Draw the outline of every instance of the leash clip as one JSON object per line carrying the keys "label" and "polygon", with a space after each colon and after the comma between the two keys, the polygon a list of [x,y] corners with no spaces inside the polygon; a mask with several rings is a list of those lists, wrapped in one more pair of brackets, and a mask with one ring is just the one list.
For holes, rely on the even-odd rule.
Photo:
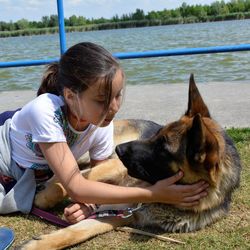
{"label": "leash clip", "polygon": [[142,203],[139,203],[137,207],[133,208],[128,208],[125,210],[124,211],[123,216],[122,214],[121,218],[126,219],[132,216],[134,212],[135,212],[143,208]]}

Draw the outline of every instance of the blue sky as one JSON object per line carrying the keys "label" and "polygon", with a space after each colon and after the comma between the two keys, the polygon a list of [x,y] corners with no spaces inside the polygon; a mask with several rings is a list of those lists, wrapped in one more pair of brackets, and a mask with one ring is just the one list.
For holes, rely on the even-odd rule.
{"label": "blue sky", "polygon": [[[64,0],[64,14],[66,18],[72,15],[83,16],[87,18],[99,18],[101,17],[110,18],[117,14],[120,16],[123,14],[127,14],[135,12],[136,8],[143,9],[145,13],[154,10],[172,9],[180,6],[184,2],[190,5],[201,4],[210,4],[216,0],[145,0]],[[5,21],[9,22],[10,20],[15,21],[24,18],[28,19],[30,21],[36,21],[41,20],[41,16],[48,16],[52,14],[57,14],[57,9],[56,0],[0,0],[0,21]]]}

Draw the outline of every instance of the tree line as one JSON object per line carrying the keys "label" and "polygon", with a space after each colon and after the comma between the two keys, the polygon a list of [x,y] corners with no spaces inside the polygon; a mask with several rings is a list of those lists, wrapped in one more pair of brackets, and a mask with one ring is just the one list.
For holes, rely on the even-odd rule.
{"label": "tree line", "polygon": [[[250,18],[250,0],[232,0],[226,3],[223,1],[216,1],[209,5],[189,5],[183,2],[181,6],[175,9],[158,11],[150,11],[146,15],[142,9],[137,9],[134,13],[120,15],[120,18],[117,14],[110,19],[103,18],[93,19],[88,19],[82,16],[73,15],[68,18],[65,18],[65,26],[67,32],[107,29],[124,28],[149,26],[175,24],[201,22],[245,19]],[[40,21],[29,21],[24,18],[15,22],[8,22],[0,21],[0,37],[24,35],[40,34],[53,33],[58,32],[58,15],[51,15],[49,16],[43,16]]]}

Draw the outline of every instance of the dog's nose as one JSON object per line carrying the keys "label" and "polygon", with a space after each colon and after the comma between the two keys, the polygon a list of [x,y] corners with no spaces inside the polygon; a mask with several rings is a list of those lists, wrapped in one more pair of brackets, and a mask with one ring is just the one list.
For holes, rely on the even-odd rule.
{"label": "dog's nose", "polygon": [[125,157],[125,156],[128,152],[130,148],[130,142],[126,142],[128,143],[124,143],[117,145],[115,150],[117,154],[120,159],[124,157]]}
{"label": "dog's nose", "polygon": [[123,153],[123,150],[121,145],[117,145],[119,146],[116,146],[115,151],[119,158],[122,157]]}

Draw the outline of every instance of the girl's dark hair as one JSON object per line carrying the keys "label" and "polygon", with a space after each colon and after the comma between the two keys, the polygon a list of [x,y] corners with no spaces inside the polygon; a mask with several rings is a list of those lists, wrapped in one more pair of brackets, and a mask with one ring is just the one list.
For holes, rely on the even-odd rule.
{"label": "girl's dark hair", "polygon": [[37,96],[38,96],[44,93],[51,93],[57,95],[62,95],[64,87],[70,88],[73,92],[80,93],[86,90],[90,86],[98,81],[102,80],[105,85],[105,93],[106,97],[105,110],[108,107],[111,100],[112,86],[112,82],[115,75],[120,66],[116,59],[104,48],[96,44],[88,42],[82,42],[84,43],[79,43],[69,48],[61,57],[59,62],[51,64],[47,67],[40,86],[37,92]]}

